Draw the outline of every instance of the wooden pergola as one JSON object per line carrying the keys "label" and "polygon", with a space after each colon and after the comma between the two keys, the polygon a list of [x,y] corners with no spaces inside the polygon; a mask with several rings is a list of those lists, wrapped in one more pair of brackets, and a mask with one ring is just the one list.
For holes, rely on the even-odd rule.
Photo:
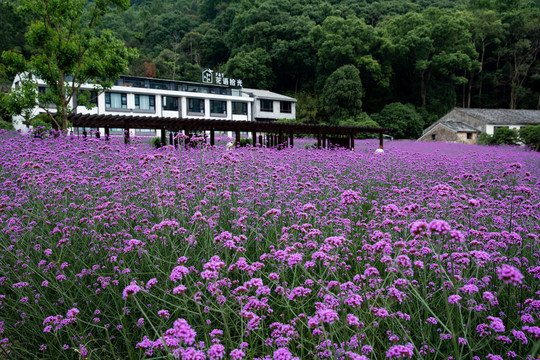
{"label": "wooden pergola", "polygon": [[215,131],[234,132],[237,144],[239,144],[242,132],[251,133],[254,144],[257,138],[262,145],[265,133],[266,145],[270,147],[294,146],[294,136],[300,134],[312,135],[317,138],[317,147],[324,148],[334,145],[354,149],[354,139],[358,133],[378,133],[381,147],[383,143],[383,134],[389,133],[391,129],[383,128],[306,124],[298,124],[266,122],[199,119],[170,118],[160,117],[110,115],[72,114],[69,118],[74,127],[92,127],[105,129],[105,136],[110,137],[110,128],[119,128],[124,129],[125,143],[129,142],[129,129],[161,129],[161,143],[166,144],[166,133],[169,132],[169,143],[173,144],[173,132],[183,131],[188,137],[192,132],[203,131],[210,133],[210,144],[215,145]]}

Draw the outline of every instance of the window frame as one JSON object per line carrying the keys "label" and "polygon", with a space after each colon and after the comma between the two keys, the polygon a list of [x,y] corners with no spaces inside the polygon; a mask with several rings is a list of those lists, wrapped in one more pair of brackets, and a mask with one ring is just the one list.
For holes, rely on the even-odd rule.
{"label": "window frame", "polygon": [[[263,112],[273,112],[273,108],[274,102],[273,100],[265,99],[259,99],[260,103],[260,111]],[[263,104],[270,104],[270,106],[268,107],[263,106]]]}
{"label": "window frame", "polygon": [[[211,116],[226,117],[227,115],[227,101],[221,100],[210,100],[210,112]],[[216,104],[219,103],[222,105],[223,111],[224,112],[217,112],[216,109]]]}
{"label": "window frame", "polygon": [[[179,109],[179,105],[178,107],[179,102],[179,98],[174,96],[169,96],[163,95],[162,98],[162,110],[167,111],[178,111]],[[169,107],[167,104],[170,101],[174,102],[173,103],[173,105]]]}
{"label": "window frame", "polygon": [[[292,102],[288,101],[280,101],[280,113],[292,114]],[[288,109],[283,106],[286,105],[287,105]]]}
{"label": "window frame", "polygon": [[[189,98],[187,99],[188,103],[188,114],[191,115],[198,115],[202,114],[204,117],[205,111],[205,103],[204,99],[193,98]],[[199,111],[193,111],[192,102],[193,101],[198,101],[199,103]]]}
{"label": "window frame", "polygon": [[[106,92],[105,95],[105,109],[108,111],[123,110],[127,110],[127,93],[113,92]],[[122,96],[121,97],[121,106],[120,108],[112,107],[112,102],[111,95],[114,95],[113,94]]]}
{"label": "window frame", "polygon": [[[139,94],[134,94],[134,109],[138,111],[139,112],[155,112],[155,95]],[[148,97],[148,101],[149,107],[148,109],[141,109],[140,106],[140,97]]]}
{"label": "window frame", "polygon": [[[235,115],[247,115],[247,103],[245,102],[232,102],[232,114]],[[241,111],[239,112],[237,112],[237,107],[240,106],[241,106]]]}

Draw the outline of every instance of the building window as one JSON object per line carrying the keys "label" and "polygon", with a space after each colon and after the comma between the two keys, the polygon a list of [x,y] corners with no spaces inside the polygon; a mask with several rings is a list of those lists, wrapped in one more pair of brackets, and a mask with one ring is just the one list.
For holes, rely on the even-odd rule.
{"label": "building window", "polygon": [[436,140],[436,134],[432,134],[431,137],[432,140]]}
{"label": "building window", "polygon": [[204,106],[204,100],[202,99],[188,99],[189,106],[188,107],[188,112],[191,113],[204,114],[205,111]]}
{"label": "building window", "polygon": [[46,93],[46,87],[44,86],[39,86],[38,89],[38,93],[39,105],[44,108],[46,107],[50,107],[54,104],[48,104],[43,101],[42,100]]}
{"label": "building window", "polygon": [[123,93],[106,93],[105,95],[106,109],[127,109],[127,94]]}
{"label": "building window", "polygon": [[273,101],[271,100],[260,99],[260,110],[263,112],[273,112]]}
{"label": "building window", "polygon": [[232,102],[232,110],[233,114],[238,115],[247,115],[247,103],[241,102]]}
{"label": "building window", "polygon": [[99,132],[99,128],[89,127],[77,127],[76,130],[77,134],[83,136],[91,136],[96,133]]}
{"label": "building window", "polygon": [[467,133],[467,139],[470,140],[472,139],[472,133]]}
{"label": "building window", "polygon": [[155,129],[135,129],[135,133],[137,134],[144,135],[155,135]]}
{"label": "building window", "polygon": [[292,113],[292,103],[290,102],[285,101],[281,101],[280,104],[280,112],[283,113]]}
{"label": "building window", "polygon": [[91,92],[90,90],[90,95],[89,100],[88,98],[89,103],[93,104],[97,106],[98,104],[98,94],[97,92],[92,90]]}
{"label": "building window", "polygon": [[155,110],[155,98],[152,94],[152,96],[148,95],[140,95],[136,94],[135,97],[135,109],[144,110]]}
{"label": "building window", "polygon": [[210,111],[212,115],[227,115],[227,106],[226,101],[211,100],[210,103]]}
{"label": "building window", "polygon": [[[88,103],[92,104],[96,106],[98,105],[98,96],[97,92],[92,90],[90,91],[86,90],[82,90],[81,93],[83,93],[85,96],[88,102]],[[79,98],[76,99],[79,101]]]}
{"label": "building window", "polygon": [[162,99],[162,106],[163,110],[165,110],[178,111],[178,99],[177,97],[163,96]]}

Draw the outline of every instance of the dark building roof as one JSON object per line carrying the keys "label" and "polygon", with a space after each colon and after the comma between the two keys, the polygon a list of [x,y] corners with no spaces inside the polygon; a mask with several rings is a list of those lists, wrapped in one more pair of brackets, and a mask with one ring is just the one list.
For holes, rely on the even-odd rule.
{"label": "dark building roof", "polygon": [[453,111],[462,113],[486,124],[515,125],[534,125],[540,123],[540,110],[522,110],[500,109],[478,109],[456,108]]}
{"label": "dark building roof", "polygon": [[441,124],[446,126],[452,130],[458,132],[477,133],[481,132],[479,130],[462,122],[449,120],[450,121],[441,122]]}

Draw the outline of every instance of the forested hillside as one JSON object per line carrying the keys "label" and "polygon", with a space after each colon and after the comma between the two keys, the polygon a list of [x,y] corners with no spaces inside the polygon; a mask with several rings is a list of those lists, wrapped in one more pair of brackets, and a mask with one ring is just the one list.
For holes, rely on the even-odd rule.
{"label": "forested hillside", "polygon": [[[540,1],[500,0],[420,0],[416,1],[384,0],[377,1],[365,0],[133,0],[130,9],[124,12],[112,12],[106,15],[102,28],[108,28],[128,46],[139,49],[140,57],[131,64],[130,71],[133,75],[199,81],[201,70],[207,67],[222,71],[232,78],[243,78],[244,86],[268,89],[298,97],[297,121],[313,123],[365,123],[375,120],[384,126],[393,113],[410,113],[413,124],[403,136],[414,136],[425,126],[454,106],[497,108],[540,108]],[[30,19],[17,11],[17,1],[0,1],[0,50],[15,49],[29,56],[32,51],[25,46],[23,34]]]}

